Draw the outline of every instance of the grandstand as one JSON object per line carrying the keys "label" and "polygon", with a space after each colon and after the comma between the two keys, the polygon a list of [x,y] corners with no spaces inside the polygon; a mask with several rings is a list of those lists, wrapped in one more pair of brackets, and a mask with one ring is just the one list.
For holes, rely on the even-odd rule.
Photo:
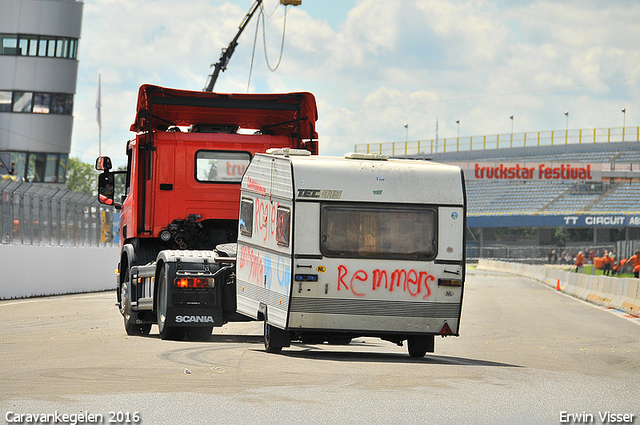
{"label": "grandstand", "polygon": [[[467,215],[468,239],[467,249],[469,257],[533,258],[543,262],[551,250],[562,251],[593,250],[615,249],[625,256],[638,245],[621,243],[640,239],[640,152],[637,135],[640,130],[635,128],[621,130],[625,141],[606,140],[598,142],[595,137],[588,143],[565,143],[566,137],[561,144],[512,147],[513,143],[489,149],[478,149],[476,143],[473,150],[459,150],[437,153],[433,152],[434,141],[421,144],[431,148],[426,151],[398,143],[355,146],[357,152],[396,152],[395,157],[429,160],[458,165],[465,171],[468,207]],[[584,130],[585,134],[596,134],[595,130]]]}

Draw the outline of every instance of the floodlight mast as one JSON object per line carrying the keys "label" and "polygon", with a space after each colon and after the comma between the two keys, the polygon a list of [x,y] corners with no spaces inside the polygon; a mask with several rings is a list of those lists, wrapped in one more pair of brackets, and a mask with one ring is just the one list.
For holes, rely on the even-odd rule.
{"label": "floodlight mast", "polygon": [[[239,26],[239,31],[226,49],[222,48],[222,53],[217,63],[211,65],[214,69],[213,73],[209,76],[207,84],[203,91],[212,92],[215,84],[220,72],[227,70],[227,65],[238,44],[238,39],[248,24],[252,17],[261,5],[264,0],[256,0],[247,14]],[[280,3],[284,5],[291,5],[296,6],[301,4],[301,0],[280,0]]]}

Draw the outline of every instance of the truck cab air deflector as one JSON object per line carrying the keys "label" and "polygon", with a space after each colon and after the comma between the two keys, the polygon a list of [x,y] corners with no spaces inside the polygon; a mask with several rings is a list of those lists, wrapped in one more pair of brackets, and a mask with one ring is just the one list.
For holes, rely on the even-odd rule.
{"label": "truck cab air deflector", "polygon": [[315,126],[318,116],[314,94],[306,92],[279,94],[225,94],[172,89],[151,85],[142,85],[139,90],[136,118],[130,129],[135,132],[149,131],[149,111],[151,111],[152,119],[159,124],[181,126],[188,126],[198,124],[213,124],[223,126],[237,126],[241,128],[261,130],[265,133],[274,135],[297,136],[301,139],[318,139]]}

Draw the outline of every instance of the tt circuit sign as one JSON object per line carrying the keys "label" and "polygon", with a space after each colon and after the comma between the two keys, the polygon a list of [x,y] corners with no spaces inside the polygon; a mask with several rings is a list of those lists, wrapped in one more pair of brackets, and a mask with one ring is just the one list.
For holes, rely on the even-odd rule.
{"label": "tt circuit sign", "polygon": [[495,163],[471,162],[455,163],[463,169],[467,180],[477,180],[498,181],[502,180],[523,181],[602,181],[602,163],[550,163],[534,162],[512,163],[501,162]]}
{"label": "tt circuit sign", "polygon": [[640,227],[640,215],[614,215],[586,214],[564,215],[548,215],[507,215],[485,216],[468,216],[467,221],[468,227],[473,228],[504,227],[565,227],[588,228],[613,228]]}

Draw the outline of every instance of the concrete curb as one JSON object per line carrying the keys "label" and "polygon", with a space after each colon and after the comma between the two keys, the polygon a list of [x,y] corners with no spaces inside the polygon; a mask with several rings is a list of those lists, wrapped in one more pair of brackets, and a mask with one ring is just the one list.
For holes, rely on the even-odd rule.
{"label": "concrete curb", "polygon": [[583,300],[608,308],[614,308],[636,316],[640,314],[640,279],[630,278],[620,278],[605,276],[596,276],[574,273],[544,266],[505,262],[500,261],[480,259],[477,268],[481,270],[497,271],[510,273],[536,280],[554,288],[559,284],[562,292]]}

